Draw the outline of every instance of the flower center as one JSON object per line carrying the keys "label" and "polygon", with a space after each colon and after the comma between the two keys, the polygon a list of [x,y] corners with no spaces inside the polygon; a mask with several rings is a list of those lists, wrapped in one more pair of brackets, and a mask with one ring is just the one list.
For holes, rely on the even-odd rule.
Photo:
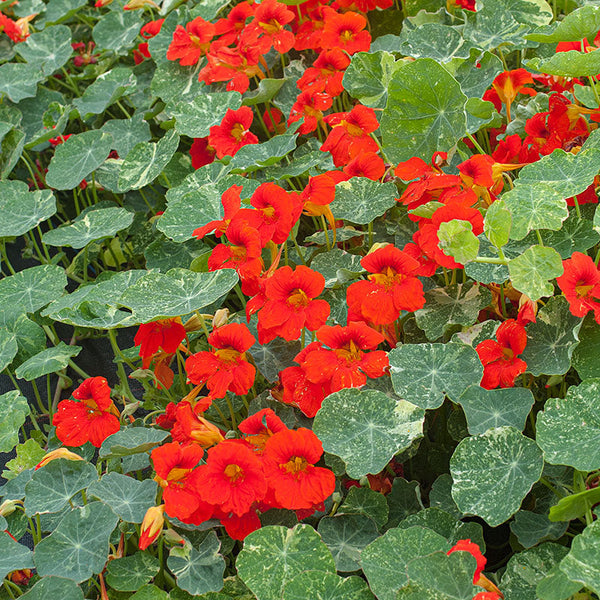
{"label": "flower center", "polygon": [[216,355],[219,361],[226,363],[235,363],[241,356],[240,352],[232,348],[221,349],[216,351]]}
{"label": "flower center", "polygon": [[237,123],[232,127],[231,131],[231,135],[235,140],[239,142],[242,141],[244,135],[246,131],[244,128],[243,124],[239,123]]}
{"label": "flower center", "polygon": [[368,279],[384,287],[388,290],[393,287],[398,283],[402,282],[403,274],[397,274],[395,270],[392,267],[388,266],[385,269],[378,273],[373,274],[368,276]]}
{"label": "flower center", "polygon": [[581,298],[588,297],[590,292],[594,287],[594,285],[586,285],[584,281],[578,281],[575,287],[575,293],[576,291],[577,298]]}
{"label": "flower center", "polygon": [[502,347],[502,352],[504,359],[508,361],[513,359],[514,357],[514,353],[512,349],[507,347]]}
{"label": "flower center", "polygon": [[353,39],[354,35],[354,34],[352,30],[345,30],[341,32],[340,36],[340,40],[347,42]]}
{"label": "flower center", "polygon": [[287,304],[297,309],[300,309],[305,307],[309,304],[310,300],[306,294],[303,289],[294,289],[286,301]]}
{"label": "flower center", "polygon": [[349,344],[340,349],[335,349],[334,351],[339,358],[345,359],[348,364],[351,364],[352,362],[359,361],[362,357],[362,353],[361,351],[352,340],[349,343]]}
{"label": "flower center", "polygon": [[280,465],[284,470],[293,475],[295,475],[304,471],[305,471],[308,464],[307,460],[303,457],[293,456],[286,464]]}
{"label": "flower center", "polygon": [[228,464],[224,471],[225,476],[232,482],[230,483],[236,483],[239,479],[243,479],[244,473],[242,468],[235,464]]}
{"label": "flower center", "polygon": [[272,35],[276,33],[282,29],[282,27],[279,22],[275,19],[270,19],[267,23],[263,22],[259,22],[260,27],[267,33]]}
{"label": "flower center", "polygon": [[242,262],[246,260],[247,252],[246,248],[243,246],[230,246],[230,253],[231,257],[230,260],[234,262]]}

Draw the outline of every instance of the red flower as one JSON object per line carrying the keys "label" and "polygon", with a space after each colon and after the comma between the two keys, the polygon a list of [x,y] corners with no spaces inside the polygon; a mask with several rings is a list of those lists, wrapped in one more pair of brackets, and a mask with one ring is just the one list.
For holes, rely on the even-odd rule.
{"label": "red flower", "polygon": [[328,94],[333,97],[340,95],[344,89],[342,83],[344,72],[350,63],[350,59],[344,51],[337,48],[327,50],[323,50],[311,67],[307,68],[302,76],[297,82],[297,87],[301,90],[311,89],[313,87],[319,91],[324,91]]}
{"label": "red flower", "polygon": [[239,517],[248,512],[253,503],[261,500],[265,495],[267,486],[262,464],[260,460],[244,443],[237,440],[225,440],[213,448],[209,449],[207,463],[199,467],[199,475],[201,482],[199,489],[200,497],[208,503],[219,506],[220,510],[226,513],[232,512]]}
{"label": "red flower", "polygon": [[248,417],[241,422],[238,427],[241,432],[245,434],[244,441],[252,445],[257,453],[262,454],[266,443],[271,436],[280,431],[284,431],[288,429],[285,425],[272,409],[265,408]]}
{"label": "red flower", "polygon": [[182,401],[175,405],[174,413],[174,421],[170,427],[172,439],[183,444],[196,443],[205,448],[215,445],[222,441],[224,437],[218,427],[208,421],[200,415],[203,409],[206,410],[206,402],[203,400],[198,402],[193,409],[189,401]]}
{"label": "red flower", "polygon": [[240,185],[232,185],[222,194],[223,215],[223,219],[211,221],[205,225],[194,230],[193,235],[199,239],[201,239],[210,232],[214,232],[215,236],[220,238],[226,231],[231,221],[240,209],[241,205],[241,193],[244,187]]}
{"label": "red flower", "polygon": [[527,363],[516,356],[523,352],[527,344],[527,334],[524,327],[511,318],[502,323],[496,332],[497,341],[493,340],[485,340],[477,345],[476,350],[484,367],[484,372],[481,387],[488,389],[513,387],[516,377],[526,371]]}
{"label": "red flower", "polygon": [[246,145],[259,143],[257,136],[250,132],[249,129],[253,120],[253,113],[251,108],[247,106],[243,106],[236,111],[228,109],[220,125],[211,127],[208,139],[209,144],[215,149],[217,156],[220,159],[227,155],[234,156],[240,148]]}
{"label": "red flower", "polygon": [[69,446],[81,446],[88,441],[96,447],[100,447],[106,438],[120,429],[119,414],[110,397],[110,388],[105,377],[94,377],[86,379],[71,395],[78,401],[62,400],[58,405],[58,409],[53,418],[53,424],[56,428],[56,435],[60,441]]}
{"label": "red flower", "polygon": [[258,314],[258,326],[259,342],[264,345],[278,336],[288,341],[299,339],[303,328],[313,331],[324,325],[329,315],[330,309],[329,304],[324,300],[315,300],[322,292],[326,283],[323,275],[305,266],[299,265],[294,272],[288,265],[279,269],[266,281],[266,293],[267,301]]}
{"label": "red flower", "polygon": [[189,380],[196,385],[205,384],[210,392],[208,397],[212,399],[225,397],[227,390],[239,395],[247,394],[254,382],[256,370],[246,359],[246,351],[254,344],[255,340],[244,324],[234,323],[217,328],[208,336],[208,343],[215,349],[194,354],[187,359],[185,365]]}
{"label": "red flower", "polygon": [[330,348],[329,350],[323,348],[314,350],[308,353],[301,364],[306,374],[307,379],[313,383],[320,383],[329,382],[332,392],[338,391],[345,388],[360,387],[366,384],[367,377],[375,378],[383,376],[389,366],[386,352],[374,350],[385,339],[382,335],[362,322],[354,322],[345,327],[337,326],[324,326],[317,330],[317,339]]}
{"label": "red flower", "polygon": [[282,507],[290,509],[311,509],[314,505],[322,502],[333,493],[335,486],[335,475],[328,469],[313,466],[322,456],[323,450],[321,442],[313,432],[304,428],[282,431],[274,435],[267,441],[263,455],[265,472],[268,484],[276,500]]}
{"label": "red flower", "polygon": [[411,312],[422,308],[425,303],[422,284],[416,275],[420,267],[418,261],[399,249],[390,244],[371,252],[361,260],[361,264],[370,274],[368,280],[356,281],[347,288],[347,302],[351,311],[374,325],[386,325],[397,320],[402,310]]}
{"label": "red flower", "polygon": [[4,14],[0,12],[0,33],[4,32],[14,43],[19,43],[25,41],[29,35],[27,31],[28,27],[28,20],[36,15],[31,15],[27,20],[21,19],[22,25],[18,22],[12,20]]}
{"label": "red flower", "polygon": [[155,480],[163,490],[163,499],[168,515],[185,522],[197,525],[209,519],[212,515],[213,509],[211,505],[200,500],[197,487],[198,481],[198,471],[196,467],[204,454],[203,450],[197,443],[183,446],[174,442],[165,444],[152,450],[151,457],[156,473]]}
{"label": "red flower", "polygon": [[215,34],[215,25],[206,21],[199,16],[192,21],[186,24],[185,30],[182,25],[177,25],[176,29],[173,35],[173,39],[167,51],[166,56],[168,60],[179,60],[181,66],[186,66],[195,65],[202,55],[206,54],[210,46],[210,42]]}
{"label": "red flower", "polygon": [[246,1],[236,5],[231,9],[226,17],[218,20],[215,25],[215,34],[221,36],[217,42],[223,46],[228,46],[237,42],[240,34],[244,29],[247,19],[252,16],[256,5],[252,2]]}
{"label": "red flower", "polygon": [[261,528],[261,522],[259,517],[255,508],[253,507],[246,513],[240,516],[233,513],[226,513],[222,511],[217,507],[213,516],[219,519],[221,523],[230,537],[235,540],[244,540],[247,535]]}
{"label": "red flower", "polygon": [[526,84],[533,83],[532,75],[522,67],[516,70],[506,71],[499,74],[492,83],[493,90],[488,91],[484,94],[483,99],[493,102],[499,112],[501,108],[501,103],[506,105],[507,117],[507,121],[511,120],[510,106],[519,93],[535,96],[537,92],[530,88],[525,88]]}
{"label": "red flower", "polygon": [[303,123],[298,130],[301,134],[306,134],[314,131],[322,120],[323,116],[323,112],[332,106],[333,98],[326,93],[318,91],[317,89],[310,88],[301,92],[291,109],[290,116],[288,119],[288,126],[292,123],[303,119]]}
{"label": "red flower", "polygon": [[182,340],[186,338],[186,331],[181,321],[181,317],[175,317],[140,325],[134,339],[134,346],[140,346],[139,355],[143,359],[142,364],[143,368],[147,369],[150,364],[153,355],[161,348],[165,352],[169,354],[174,354]]}
{"label": "red flower", "polygon": [[195,138],[190,149],[190,154],[193,168],[198,169],[215,161],[216,150],[209,144],[208,136],[203,138]]}
{"label": "red flower", "polygon": [[259,50],[254,46],[246,46],[231,48],[220,46],[220,39],[217,45],[213,44],[207,56],[208,64],[199,73],[199,80],[209,84],[223,81],[227,81],[226,90],[231,91],[236,91],[243,93],[249,88],[249,78],[262,73],[258,64],[260,56]]}
{"label": "red flower", "polygon": [[558,285],[568,301],[570,310],[573,315],[580,317],[585,316],[590,310],[594,311],[594,315],[596,322],[600,323],[600,271],[591,258],[580,252],[575,252],[571,258],[563,261],[564,273],[557,280]]}
{"label": "red flower", "polygon": [[476,585],[486,564],[486,559],[481,552],[481,550],[477,544],[470,541],[470,539],[457,540],[459,541],[447,552],[447,556],[456,551],[462,551],[470,553],[477,561],[477,567],[474,574],[473,583]]}
{"label": "red flower", "polygon": [[332,9],[326,12],[325,23],[321,38],[321,46],[326,49],[339,48],[351,55],[357,52],[369,50],[371,42],[371,35],[365,30],[367,23],[366,18],[358,13],[349,11],[343,14],[338,13]]}
{"label": "red flower", "polygon": [[287,53],[294,45],[294,34],[283,27],[294,20],[294,14],[285,5],[275,0],[263,0],[256,8],[254,19],[243,31],[242,36],[246,43],[251,45],[256,44],[261,54],[266,54],[272,47],[281,54]]}
{"label": "red flower", "polygon": [[164,522],[164,505],[153,506],[148,509],[141,525],[141,533],[138,544],[139,550],[145,550],[157,539],[161,532]]}
{"label": "red flower", "polygon": [[152,21],[147,23],[141,28],[140,33],[141,36],[146,39],[149,39],[155,36],[159,33],[161,29],[165,19],[164,18]]}
{"label": "red flower", "polygon": [[366,177],[375,181],[381,179],[385,173],[385,165],[383,160],[379,155],[374,152],[365,152],[357,155],[343,168],[343,171],[349,178],[354,177]]}

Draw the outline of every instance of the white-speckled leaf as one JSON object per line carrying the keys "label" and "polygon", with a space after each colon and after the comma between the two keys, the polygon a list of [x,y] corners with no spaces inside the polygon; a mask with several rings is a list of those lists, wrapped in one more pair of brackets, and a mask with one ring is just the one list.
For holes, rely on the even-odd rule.
{"label": "white-speckled leaf", "polygon": [[29,63],[37,68],[41,68],[44,75],[49,76],[66,63],[69,59],[73,51],[71,44],[71,31],[68,27],[60,25],[49,27],[39,32],[31,34],[24,43],[15,44],[15,51]]}
{"label": "white-speckled leaf", "polygon": [[[136,85],[136,79],[130,68],[122,67],[116,67],[100,76],[86,88],[82,96],[73,100],[73,103],[79,112],[80,116],[84,118],[89,115],[100,114],[104,112],[108,107],[124,95],[132,92]],[[108,131],[103,126],[103,131]]]}
{"label": "white-speckled leaf", "polygon": [[234,270],[228,269],[207,273],[197,273],[184,269],[172,269],[166,273],[150,272],[127,289],[121,297],[120,302],[132,310],[141,323],[145,323],[159,317],[182,316],[207,306],[229,292],[238,281],[238,277]]}
{"label": "white-speckled leaf", "polygon": [[67,190],[75,188],[79,183],[95,170],[105,161],[109,154],[112,146],[112,135],[98,130],[94,130],[78,134],[74,134],[56,148],[54,155],[48,167],[46,178],[47,185],[58,190]]}
{"label": "white-speckled leaf", "polygon": [[594,37],[600,28],[600,8],[596,5],[587,5],[576,9],[564,16],[564,18],[552,25],[543,26],[529,34],[526,35],[526,39],[539,42],[552,43],[574,41],[578,41],[588,37]]}
{"label": "white-speckled leaf", "polygon": [[441,337],[450,325],[455,324],[466,326],[472,326],[476,321],[480,310],[491,302],[491,293],[485,287],[468,283],[466,284],[459,284],[442,288],[435,288],[425,292],[425,306],[415,312],[416,323],[425,333],[429,340],[434,341]]}
{"label": "white-speckled leaf", "polygon": [[326,397],[313,423],[314,432],[322,442],[324,450],[342,458],[346,464],[346,471],[351,478],[358,479],[368,473],[375,474],[382,470],[394,454],[408,447],[416,439],[422,435],[424,411],[408,402],[398,401],[384,393],[374,390],[360,390],[353,388],[341,390]]}
{"label": "white-speckled leaf", "polygon": [[61,341],[54,347],[48,348],[30,358],[21,364],[15,371],[16,377],[28,381],[32,381],[38,377],[59,371],[67,366],[70,359],[78,355],[82,348],[79,346],[68,345]]}
{"label": "white-speckled leaf", "polygon": [[456,28],[439,23],[424,23],[402,35],[403,41],[398,50],[402,55],[417,58],[431,58],[442,64],[447,63],[456,58],[468,59],[472,45],[466,41]]}
{"label": "white-speckled leaf", "polygon": [[100,502],[92,502],[83,507],[73,509],[62,519],[53,533],[39,542],[34,551],[34,562],[39,576],[56,575],[67,578],[79,583],[87,580],[94,574],[100,573],[104,568],[108,558],[109,548],[109,538],[118,521],[117,515],[106,505]]}
{"label": "white-speckled leaf", "polygon": [[0,532],[0,546],[2,550],[0,557],[0,582],[12,571],[23,569],[32,569],[34,568],[32,551],[26,546],[15,541],[13,537],[9,535],[6,531]]}
{"label": "white-speckled leaf", "polygon": [[156,429],[152,429],[143,427],[129,427],[113,434],[105,439],[99,451],[100,458],[110,458],[128,456],[144,452],[148,452],[158,445],[168,437],[168,432]]}
{"label": "white-speckled leaf", "polygon": [[151,138],[150,128],[147,122],[143,120],[142,113],[134,115],[131,119],[112,119],[105,122],[101,130],[113,136],[113,141],[112,148],[122,157],[126,157],[136,144],[149,141]]}
{"label": "white-speckled leaf", "polygon": [[406,566],[411,561],[438,551],[447,552],[452,545],[443,537],[430,529],[415,526],[405,529],[390,529],[381,537],[374,541],[365,548],[361,555],[362,568],[371,588],[380,600],[396,600],[397,591],[409,583]]}
{"label": "white-speckled leaf", "polygon": [[26,491],[25,510],[27,515],[31,516],[37,513],[56,513],[63,509],[77,492],[87,488],[91,484],[99,479],[95,466],[85,461],[61,459],[57,459],[50,462],[33,473],[32,479],[26,485]]}
{"label": "white-speckled leaf", "polygon": [[244,539],[244,547],[237,557],[236,566],[239,576],[259,600],[281,600],[285,586],[296,576],[304,571],[313,570],[335,573],[335,565],[332,555],[313,526],[300,524],[291,529],[281,526],[267,526],[251,533]]}
{"label": "white-speckled leaf", "polygon": [[517,537],[520,544],[526,548],[530,548],[546,540],[554,540],[562,537],[569,524],[568,522],[554,522],[549,520],[548,515],[525,510],[519,510],[510,525],[511,532]]}
{"label": "white-speckled leaf", "polygon": [[592,313],[590,312],[583,321],[578,336],[580,340],[579,344],[575,349],[572,358],[572,364],[577,371],[582,380],[600,377],[600,360],[597,359],[600,355],[600,325],[596,323]]}
{"label": "white-speckled leaf", "polygon": [[62,226],[44,233],[41,241],[52,246],[68,246],[80,250],[92,241],[114,236],[117,232],[127,228],[133,221],[134,213],[121,207],[109,207],[89,211],[73,220],[71,224]]}
{"label": "white-speckled leaf", "polygon": [[571,365],[571,358],[575,349],[579,343],[578,335],[582,322],[581,318],[572,315],[568,302],[564,296],[555,296],[550,298],[546,304],[538,313],[535,323],[530,323],[527,327],[527,345],[521,357],[527,364],[527,371],[537,377],[542,374],[549,375],[561,375],[567,372]]}
{"label": "white-speckled leaf", "polygon": [[287,134],[277,135],[263,143],[255,144],[248,144],[239,149],[233,158],[230,164],[231,168],[237,170],[238,173],[245,172],[253,172],[277,163],[285,156],[291,152],[296,148],[296,140],[299,134]]}
{"label": "white-speckled leaf", "polygon": [[125,54],[127,49],[133,46],[141,27],[144,23],[142,16],[142,11],[134,10],[113,10],[105,14],[97,22],[92,31],[92,36],[97,46],[97,50],[113,50],[119,54]]}
{"label": "white-speckled leaf", "polygon": [[549,281],[563,274],[562,259],[556,250],[543,246],[536,245],[529,248],[508,263],[508,268],[511,281],[514,288],[526,295],[532,300],[536,301],[543,296],[553,295],[554,287]]}
{"label": "white-speckled leaf", "polygon": [[398,395],[410,402],[425,409],[431,409],[440,407],[446,395],[456,402],[468,386],[480,384],[483,373],[483,368],[477,354],[473,348],[464,344],[451,342],[447,344],[406,344],[393,349],[389,354],[391,379],[394,389]]}
{"label": "white-speckled leaf", "polygon": [[166,110],[175,118],[175,128],[179,134],[194,138],[199,138],[208,136],[211,126],[219,125],[228,110],[237,110],[241,105],[242,100],[240,92],[210,93],[198,95],[191,101],[178,102]]}
{"label": "white-speckled leaf", "polygon": [[285,586],[282,600],[326,600],[375,600],[365,581],[357,576],[344,578],[332,573],[320,571],[306,571],[299,574]]}
{"label": "white-speckled leaf", "polygon": [[24,424],[26,419],[30,412],[30,409],[26,398],[20,395],[17,390],[13,390],[0,395],[0,452],[11,452],[19,441],[19,428]]}
{"label": "white-speckled leaf", "polygon": [[583,53],[576,50],[571,50],[554,54],[547,58],[539,57],[535,57],[525,62],[525,66],[530,70],[565,77],[573,77],[596,76],[600,70],[600,51],[596,50],[589,53]]}
{"label": "white-speckled leaf", "polygon": [[537,442],[543,451],[545,460],[552,464],[568,465],[582,471],[592,471],[600,468],[600,379],[589,379],[576,386],[570,386],[565,399],[553,398],[548,399],[542,412],[538,413],[536,431]]}
{"label": "white-speckled leaf", "polygon": [[147,552],[137,552],[134,554],[115,559],[108,562],[106,572],[106,583],[114,589],[120,591],[136,591],[145,584],[149,582],[158,572],[160,568],[160,564],[159,560]]}
{"label": "white-speckled leaf", "polygon": [[18,350],[18,346],[16,337],[14,333],[5,329],[0,329],[0,371],[3,371],[13,360],[17,354]]}
{"label": "white-speckled leaf", "polygon": [[468,425],[469,432],[473,435],[481,434],[491,428],[496,428],[504,426],[511,426],[521,431],[524,429],[527,417],[534,403],[533,393],[528,388],[511,388],[487,390],[477,385],[472,385],[465,390],[458,400],[464,410]]}
{"label": "white-speckled leaf", "polygon": [[396,204],[397,190],[393,183],[381,183],[377,181],[373,181],[365,177],[356,177],[347,181],[343,181],[337,184],[335,198],[330,207],[336,219],[344,219],[353,223],[362,224],[367,224],[383,214]]}
{"label": "white-speckled leaf", "polygon": [[141,481],[115,472],[110,472],[92,484],[88,489],[88,495],[97,498],[110,506],[118,516],[126,522],[141,523],[147,510],[154,505],[156,500],[157,486],[156,482],[151,479]]}
{"label": "white-speckled leaf", "polygon": [[141,188],[153,182],[167,165],[175,153],[179,144],[179,134],[173,129],[157,142],[143,142],[135,145],[133,149],[129,152],[122,163],[119,175],[118,185],[121,191],[128,191]]}
{"label": "white-speckled leaf", "polygon": [[492,528],[504,522],[518,510],[523,499],[540,477],[543,467],[542,453],[533,439],[526,437],[513,427],[503,427],[489,430],[483,434],[463,439],[459,444],[450,460],[450,472],[453,479],[452,496],[460,510],[465,513],[481,516]]}
{"label": "white-speckled leaf", "polygon": [[29,231],[56,213],[56,199],[51,190],[40,190],[30,191],[25,181],[9,180],[0,182],[0,237],[19,236]]}
{"label": "white-speckled leaf", "polygon": [[5,93],[11,101],[17,103],[26,98],[31,98],[36,96],[37,83],[45,78],[39,67],[23,63],[10,62],[0,66],[0,94]]}
{"label": "white-speckled leaf", "polygon": [[389,511],[385,496],[378,492],[367,487],[362,487],[352,486],[342,505],[337,511],[336,515],[349,514],[359,514],[368,516],[371,519],[379,526],[383,526],[388,520]]}
{"label": "white-speckled leaf", "polygon": [[583,533],[575,537],[572,542],[571,549],[561,562],[559,569],[571,580],[584,585],[598,594],[600,591],[600,521],[595,521],[584,529]]}
{"label": "white-speckled leaf", "polygon": [[40,578],[33,587],[20,597],[23,600],[47,600],[50,598],[59,598],[62,600],[84,600],[83,592],[79,586],[74,581],[60,577],[54,576]]}

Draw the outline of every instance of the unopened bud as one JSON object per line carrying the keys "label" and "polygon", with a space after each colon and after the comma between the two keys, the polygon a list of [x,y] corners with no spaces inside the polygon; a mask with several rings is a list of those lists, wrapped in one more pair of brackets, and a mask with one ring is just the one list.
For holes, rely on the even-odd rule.
{"label": "unopened bud", "polygon": [[229,314],[229,309],[225,308],[221,308],[216,311],[213,318],[212,323],[212,328],[217,328],[226,324],[228,320]]}
{"label": "unopened bud", "polygon": [[53,460],[61,458],[69,460],[84,460],[82,457],[68,450],[67,448],[62,447],[47,453],[43,459],[36,465],[35,470],[37,470],[47,464]]}
{"label": "unopened bud", "polygon": [[16,504],[22,504],[22,500],[5,500],[0,506],[0,516],[4,517],[8,516],[13,513],[16,509]]}
{"label": "unopened bud", "polygon": [[127,404],[121,413],[121,417],[122,419],[134,414],[136,411],[140,406],[141,402],[140,401],[136,401],[129,404]]}
{"label": "unopened bud", "polygon": [[150,507],[147,511],[144,517],[141,527],[141,533],[139,541],[139,546],[140,550],[144,550],[156,540],[162,529],[164,522],[164,505]]}
{"label": "unopened bud", "polygon": [[167,543],[172,544],[185,544],[185,539],[172,529],[168,527],[164,532],[164,538]]}

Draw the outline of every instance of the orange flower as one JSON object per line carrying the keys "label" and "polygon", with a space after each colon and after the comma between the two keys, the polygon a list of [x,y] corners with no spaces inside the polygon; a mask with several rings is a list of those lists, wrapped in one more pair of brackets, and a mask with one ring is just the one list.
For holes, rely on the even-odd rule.
{"label": "orange flower", "polygon": [[493,89],[484,94],[483,99],[493,102],[498,110],[500,110],[500,103],[506,104],[507,120],[511,120],[510,106],[519,93],[527,94],[531,96],[537,95],[535,90],[525,87],[526,84],[533,83],[532,75],[524,69],[520,68],[515,70],[505,71],[499,74],[494,80],[492,84]]}
{"label": "orange flower", "polygon": [[37,470],[52,461],[59,458],[70,460],[84,460],[82,457],[68,450],[67,448],[61,447],[47,453],[40,462],[36,465],[34,470]]}
{"label": "orange flower", "polygon": [[248,90],[250,78],[256,76],[263,79],[264,75],[258,65],[260,53],[257,47],[249,45],[242,45],[241,47],[231,48],[220,46],[220,39],[217,43],[213,43],[207,57],[208,64],[199,73],[199,80],[209,84],[223,81],[227,81],[226,90],[231,91],[236,91],[243,93]]}
{"label": "orange flower", "polygon": [[238,185],[232,185],[222,194],[223,215],[222,219],[211,221],[205,225],[194,230],[193,235],[201,240],[207,233],[214,232],[215,237],[221,237],[226,231],[232,219],[240,209],[241,205],[241,192],[244,186]]}
{"label": "orange flower", "polygon": [[283,27],[294,20],[294,14],[285,5],[275,0],[263,0],[256,8],[254,19],[243,31],[242,38],[246,44],[257,45],[261,54],[266,54],[272,47],[281,54],[287,53],[294,45],[294,34]]}
{"label": "orange flower", "polygon": [[559,286],[569,303],[570,312],[575,316],[584,317],[589,311],[593,311],[596,322],[600,323],[600,271],[591,258],[580,252],[574,252],[570,259],[563,261],[564,273],[556,279]]}
{"label": "orange flower", "polygon": [[88,441],[96,447],[100,447],[106,438],[120,429],[119,414],[116,408],[110,399],[111,391],[106,379],[102,377],[87,378],[71,395],[78,401],[62,400],[58,405],[58,409],[53,418],[53,424],[56,428],[56,437],[67,446],[81,446]]}
{"label": "orange flower", "polygon": [[215,33],[215,25],[206,21],[199,16],[192,21],[186,24],[185,30],[182,25],[177,25],[172,41],[168,48],[166,56],[168,60],[179,60],[181,66],[186,66],[195,65],[202,55],[206,54],[210,46],[210,42]]}
{"label": "orange flower", "polygon": [[153,506],[148,509],[141,525],[141,534],[139,540],[138,546],[140,550],[144,550],[156,540],[161,532],[164,522],[164,513],[165,507],[164,504],[159,506]]}
{"label": "orange flower", "polygon": [[268,484],[276,502],[284,508],[293,509],[312,509],[314,505],[321,503],[332,494],[335,488],[335,475],[328,469],[313,466],[322,456],[323,450],[321,442],[313,432],[305,428],[294,430],[281,431],[270,437],[266,444],[263,456],[265,472]]}
{"label": "orange flower", "polygon": [[245,434],[244,441],[252,445],[258,454],[262,454],[266,443],[271,436],[280,431],[284,431],[288,429],[285,425],[272,409],[265,408],[248,417],[241,422],[238,427],[241,432]]}
{"label": "orange flower", "polygon": [[149,323],[140,325],[134,339],[134,346],[140,346],[139,355],[143,359],[142,364],[143,368],[147,369],[150,364],[152,357],[157,353],[160,347],[165,352],[169,354],[174,354],[182,340],[186,338],[186,332],[180,317],[154,321]]}
{"label": "orange flower", "polygon": [[212,399],[224,397],[227,391],[240,395],[247,394],[254,382],[256,371],[255,367],[246,360],[246,351],[255,343],[255,339],[250,333],[246,325],[233,323],[221,327],[213,331],[208,338],[208,343],[213,346],[213,350],[196,353],[186,360],[185,367],[189,380],[196,385],[205,384],[210,392],[208,398]]}
{"label": "orange flower", "polygon": [[267,486],[262,464],[259,458],[242,442],[238,440],[225,440],[208,451],[207,463],[198,468],[201,484],[199,488],[200,497],[206,502],[217,506],[225,513],[231,512],[240,517],[248,512],[253,503],[261,500],[265,495]]}
{"label": "orange flower", "polygon": [[220,159],[227,155],[234,156],[240,148],[246,145],[258,143],[258,138],[252,133],[249,130],[253,120],[253,114],[252,109],[248,106],[242,106],[239,110],[235,110],[228,109],[220,125],[211,127],[208,139],[209,144],[215,149],[217,157]]}
{"label": "orange flower", "polygon": [[290,116],[288,119],[288,126],[293,123],[303,118],[303,122],[298,131],[302,134],[306,134],[314,131],[322,120],[323,116],[323,112],[331,107],[333,100],[330,95],[317,89],[308,88],[307,90],[301,92],[291,109]]}
{"label": "orange flower", "polygon": [[366,29],[367,21],[365,17],[355,12],[350,11],[342,14],[338,13],[331,8],[326,12],[325,23],[322,33],[321,42],[321,46],[328,49],[339,48],[351,55],[357,52],[369,50],[371,42],[371,36]]}
{"label": "orange flower", "polygon": [[201,416],[200,413],[207,408],[205,401],[200,401],[193,409],[190,402],[186,401],[181,401],[175,407],[175,421],[170,428],[171,434],[173,440],[181,443],[196,443],[205,448],[215,445],[222,441],[224,437],[220,429]]}

